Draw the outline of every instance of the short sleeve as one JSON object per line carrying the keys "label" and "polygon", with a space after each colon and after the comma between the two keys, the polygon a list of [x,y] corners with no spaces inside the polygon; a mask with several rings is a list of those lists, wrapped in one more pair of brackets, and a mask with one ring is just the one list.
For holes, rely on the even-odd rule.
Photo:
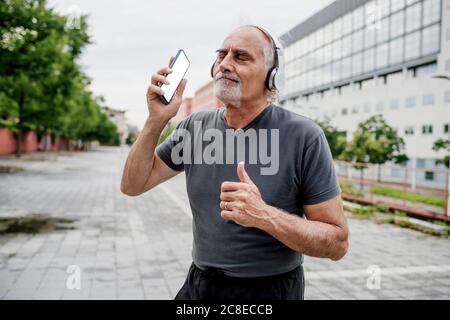
{"label": "short sleeve", "polygon": [[188,121],[189,117],[179,123],[169,137],[157,147],[156,151],[158,155],[165,164],[173,170],[178,171],[184,171],[183,152],[183,148],[179,144],[184,144],[183,136],[184,136],[183,132],[187,131]]}
{"label": "short sleeve", "polygon": [[335,197],[341,193],[335,171],[334,163],[328,143],[323,132],[321,132],[305,150],[302,158],[301,171],[301,193],[302,203],[305,205],[317,204],[326,201]]}

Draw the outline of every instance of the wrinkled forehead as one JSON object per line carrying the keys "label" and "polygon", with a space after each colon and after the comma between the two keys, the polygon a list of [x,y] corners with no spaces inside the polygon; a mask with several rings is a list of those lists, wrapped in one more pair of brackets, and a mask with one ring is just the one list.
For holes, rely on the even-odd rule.
{"label": "wrinkled forehead", "polygon": [[247,26],[245,27],[241,27],[235,30],[228,35],[225,39],[222,44],[222,48],[226,49],[235,48],[240,48],[246,50],[250,53],[257,57],[264,57],[264,50],[270,43],[266,36],[259,30],[256,28]]}

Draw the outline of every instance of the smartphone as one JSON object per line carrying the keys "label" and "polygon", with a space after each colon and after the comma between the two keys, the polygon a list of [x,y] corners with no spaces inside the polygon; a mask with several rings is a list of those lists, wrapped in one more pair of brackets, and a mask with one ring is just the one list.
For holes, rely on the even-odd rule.
{"label": "smartphone", "polygon": [[164,95],[160,96],[162,100],[166,105],[170,103],[180,83],[184,77],[190,65],[190,62],[185,54],[184,50],[180,49],[177,53],[169,67],[172,69],[172,73],[166,76],[171,85],[160,84],[161,89],[166,93]]}

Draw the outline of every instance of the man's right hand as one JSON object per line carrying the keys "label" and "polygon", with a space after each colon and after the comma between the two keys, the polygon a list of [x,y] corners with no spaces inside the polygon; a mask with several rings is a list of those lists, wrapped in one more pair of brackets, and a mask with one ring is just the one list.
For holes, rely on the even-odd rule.
{"label": "man's right hand", "polygon": [[[160,125],[165,126],[170,119],[176,115],[181,104],[183,94],[187,81],[186,79],[183,79],[177,89],[170,103],[166,106],[162,101],[160,96],[164,94],[163,90],[158,86],[158,83],[163,83],[167,85],[170,83],[165,76],[173,72],[168,66],[158,71],[157,74],[152,75],[151,80],[151,84],[148,88],[147,93],[147,102],[150,120],[151,121]],[[170,61],[171,62],[173,58],[171,58]]]}

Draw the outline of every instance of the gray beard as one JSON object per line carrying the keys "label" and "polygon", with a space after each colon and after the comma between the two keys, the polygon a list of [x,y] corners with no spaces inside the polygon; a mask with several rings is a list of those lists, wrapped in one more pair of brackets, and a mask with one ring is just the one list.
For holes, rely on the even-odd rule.
{"label": "gray beard", "polygon": [[214,82],[214,93],[216,97],[226,105],[231,105],[236,107],[240,107],[241,103],[242,91],[241,84],[237,83],[234,85],[226,85],[220,80]]}

